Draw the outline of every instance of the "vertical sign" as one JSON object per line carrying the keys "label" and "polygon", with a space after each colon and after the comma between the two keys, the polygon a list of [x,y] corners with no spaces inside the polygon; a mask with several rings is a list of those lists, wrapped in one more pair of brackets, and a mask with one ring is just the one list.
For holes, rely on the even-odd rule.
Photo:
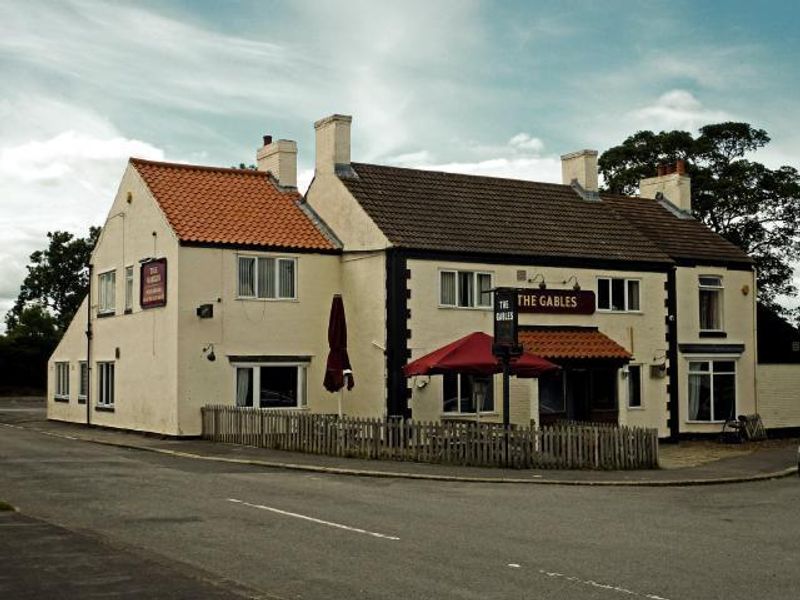
{"label": "vertical sign", "polygon": [[142,309],[146,309],[165,306],[167,301],[167,258],[160,258],[145,263],[141,265],[140,289],[140,304]]}
{"label": "vertical sign", "polygon": [[493,351],[496,355],[509,354],[518,348],[518,338],[517,331],[518,325],[517,302],[517,291],[509,288],[499,288],[494,291],[494,342]]}

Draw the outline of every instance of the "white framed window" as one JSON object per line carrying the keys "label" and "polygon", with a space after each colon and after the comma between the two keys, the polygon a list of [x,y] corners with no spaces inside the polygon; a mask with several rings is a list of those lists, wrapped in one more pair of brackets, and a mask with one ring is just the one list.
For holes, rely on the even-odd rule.
{"label": "white framed window", "polygon": [[124,309],[126,313],[132,311],[133,307],[134,278],[134,266],[127,266],[125,269],[125,302]]}
{"label": "white framed window", "polygon": [[699,322],[701,331],[721,331],[724,329],[723,324],[723,289],[722,277],[718,276],[702,275],[698,277],[699,289]]}
{"label": "white framed window", "polygon": [[639,279],[619,278],[609,278],[601,277],[597,279],[598,284],[597,301],[597,309],[601,311],[626,312],[637,312],[641,311],[640,296],[641,281]]}
{"label": "white framed window", "polygon": [[443,412],[450,414],[470,414],[494,412],[494,403],[493,376],[476,376],[463,374],[449,373],[443,376]]}
{"label": "white framed window", "polygon": [[237,297],[242,298],[296,300],[297,259],[293,258],[241,255],[237,259]]}
{"label": "white framed window", "polygon": [[627,368],[628,407],[635,409],[642,408],[642,365],[638,364],[630,364]]}
{"label": "white framed window", "polygon": [[116,271],[112,270],[98,275],[98,314],[113,314],[115,311],[115,301]]}
{"label": "white framed window", "polygon": [[87,397],[87,395],[89,384],[89,374],[88,363],[85,361],[79,361],[79,380],[78,399],[85,401]]}
{"label": "white framed window", "polygon": [[98,384],[97,405],[104,407],[113,407],[115,398],[115,364],[113,361],[97,362],[98,377],[97,378]]}
{"label": "white framed window", "polygon": [[55,362],[55,397],[59,399],[69,399],[69,362]]}
{"label": "white framed window", "polygon": [[485,272],[450,270],[440,270],[440,305],[448,307],[471,308],[492,308],[492,301],[493,277],[491,273]]}
{"label": "white framed window", "polygon": [[236,406],[278,409],[290,409],[303,408],[307,406],[307,363],[256,363],[252,364],[235,364],[235,402]]}
{"label": "white framed window", "polygon": [[541,376],[538,381],[539,412],[545,414],[557,414],[566,413],[566,405],[565,398],[566,394],[564,372],[560,368],[558,371]]}
{"label": "white framed window", "polygon": [[688,420],[699,422],[722,422],[735,418],[736,402],[736,361],[729,359],[709,359],[707,360],[693,360],[689,362],[689,383]]}

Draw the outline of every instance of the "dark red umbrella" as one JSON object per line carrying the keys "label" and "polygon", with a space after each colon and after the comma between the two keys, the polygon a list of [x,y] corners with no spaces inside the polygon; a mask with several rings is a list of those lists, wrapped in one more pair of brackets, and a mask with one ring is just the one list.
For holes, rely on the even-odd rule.
{"label": "dark red umbrella", "polygon": [[[502,365],[492,353],[493,337],[481,332],[474,332],[424,356],[404,366],[404,372],[407,377],[418,375],[434,375],[455,372],[474,375],[489,375],[502,372]],[[511,363],[511,374],[521,377],[537,377],[542,374],[561,368],[545,359],[529,353],[524,353]]]}
{"label": "dark red umbrella", "polygon": [[325,389],[332,393],[341,390],[346,384],[348,391],[354,387],[354,381],[347,349],[347,329],[342,296],[337,294],[333,296],[329,321],[328,335],[329,351],[324,382]]}

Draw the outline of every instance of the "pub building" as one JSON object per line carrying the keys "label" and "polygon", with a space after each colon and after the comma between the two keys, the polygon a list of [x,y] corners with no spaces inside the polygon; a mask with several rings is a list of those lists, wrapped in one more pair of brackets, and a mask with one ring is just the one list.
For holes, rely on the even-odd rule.
{"label": "pub building", "polygon": [[[182,436],[200,434],[200,407],[208,403],[335,413],[339,402],[349,416],[502,421],[501,378],[459,374],[405,377],[402,366],[472,332],[493,332],[493,291],[497,287],[517,288],[519,340],[525,350],[559,365],[562,369],[538,379],[512,378],[509,420],[516,424],[590,421],[654,427],[662,438],[717,433],[727,418],[756,411],[755,355],[755,275],[751,259],[691,216],[690,181],[680,161],[641,181],[639,197],[627,197],[598,191],[597,151],[585,150],[562,156],[562,185],[352,162],[350,155],[351,117],[336,114],[316,122],[315,176],[304,197],[296,189],[296,143],[267,136],[257,154],[258,171],[191,166],[131,159],[92,257],[91,292],[50,361],[49,418]],[[331,299],[341,294],[347,317],[349,353],[356,384],[353,390],[332,394],[323,389]]]}

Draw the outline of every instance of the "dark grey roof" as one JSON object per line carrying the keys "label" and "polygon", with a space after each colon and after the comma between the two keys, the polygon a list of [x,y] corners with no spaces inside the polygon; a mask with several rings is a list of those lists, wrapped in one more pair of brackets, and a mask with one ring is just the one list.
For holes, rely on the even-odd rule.
{"label": "dark grey roof", "polygon": [[558,259],[598,259],[616,262],[643,262],[669,265],[675,260],[698,259],[708,261],[751,263],[750,259],[739,249],[691,218],[681,218],[654,200],[600,194],[601,201],[590,201],[580,196],[572,186],[357,163],[352,163],[352,169],[339,178],[394,246],[412,249],[500,254]]}

